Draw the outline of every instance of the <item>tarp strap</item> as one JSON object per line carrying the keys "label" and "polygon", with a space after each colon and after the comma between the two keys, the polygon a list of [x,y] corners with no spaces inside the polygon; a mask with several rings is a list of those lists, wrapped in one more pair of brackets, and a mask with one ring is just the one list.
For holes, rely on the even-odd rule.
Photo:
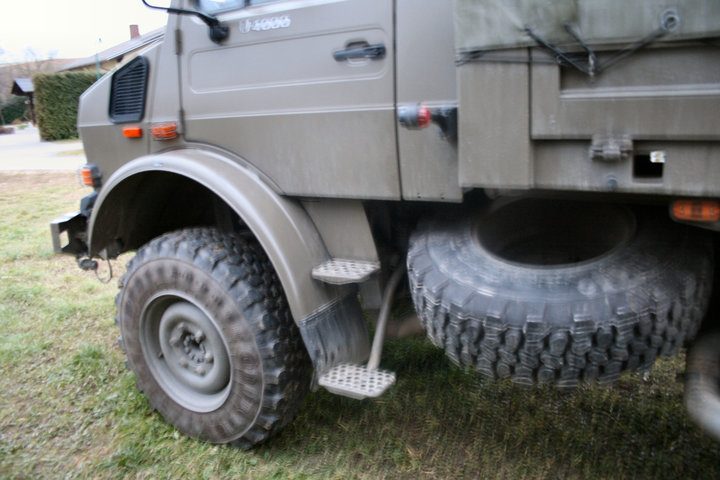
{"label": "tarp strap", "polygon": [[[604,62],[600,63],[596,54],[592,49],[569,24],[564,24],[564,28],[586,52],[581,56],[576,53],[566,52],[544,39],[529,26],[524,29],[527,35],[535,41],[539,47],[551,54],[557,64],[574,68],[592,78],[615,65],[639,50],[653,43],[671,31],[667,26],[663,25],[648,35],[626,46]],[[536,60],[529,61],[518,59],[497,57],[485,58],[486,51],[472,51],[460,54],[456,62],[458,66],[466,63],[477,62],[510,63],[553,63],[548,61]]]}
{"label": "tarp strap", "polygon": [[595,53],[580,37],[572,28],[569,24],[565,24],[564,28],[583,48],[586,52],[587,56],[584,61],[580,61],[577,55],[564,52],[557,47],[544,40],[530,28],[525,29],[526,33],[542,48],[552,54],[558,64],[570,66],[592,78],[613,66],[639,50],[653,43],[668,33],[667,28],[661,27],[648,35],[637,41],[628,45],[601,64],[598,60]]}

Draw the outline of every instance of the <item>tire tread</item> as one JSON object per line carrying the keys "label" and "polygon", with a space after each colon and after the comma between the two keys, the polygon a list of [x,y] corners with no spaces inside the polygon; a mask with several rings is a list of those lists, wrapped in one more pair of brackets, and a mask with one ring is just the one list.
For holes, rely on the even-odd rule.
{"label": "tire tread", "polygon": [[[122,288],[116,299],[119,311],[118,320],[122,327],[122,304],[128,301],[125,287],[131,281],[142,280],[136,276],[138,269],[154,260],[168,258],[188,263],[202,270],[223,291],[228,293],[250,326],[262,363],[262,398],[254,419],[242,418],[243,412],[235,412],[224,417],[210,412],[207,416],[207,425],[201,429],[189,422],[191,416],[184,413],[182,407],[172,402],[150,398],[150,404],[155,405],[167,420],[186,433],[217,443],[229,443],[246,450],[266,440],[278,432],[294,416],[308,391],[310,363],[298,330],[292,318],[278,279],[269,260],[257,242],[251,236],[228,234],[212,228],[192,228],[169,233],[155,239],[139,249],[135,257],[129,262],[126,273],[120,283]],[[234,431],[234,425],[249,421],[250,427],[244,431]],[[154,270],[153,274],[161,276],[169,273]],[[219,307],[223,307],[220,297],[216,296]],[[199,280],[187,278],[188,283]],[[131,361],[130,367],[138,374]]]}
{"label": "tire tread", "polygon": [[[645,273],[650,263],[654,274],[648,277],[654,283],[634,285],[630,291],[558,304],[536,298],[519,300],[512,284],[508,281],[506,293],[495,285],[467,285],[467,273],[461,282],[445,261],[448,256],[471,256],[457,251],[459,245],[472,248],[467,238],[470,226],[450,227],[443,221],[430,221],[421,225],[411,238],[407,262],[411,295],[421,321],[432,343],[446,350],[448,356],[455,364],[471,367],[487,378],[509,378],[517,384],[553,383],[562,388],[574,388],[579,382],[596,380],[602,384],[616,382],[623,371],[649,369],[658,355],[672,355],[696,334],[707,306],[712,276],[712,251],[704,234],[687,231],[684,237],[687,241],[673,253],[677,258],[653,259],[652,253],[640,252],[630,267]],[[608,318],[600,318],[584,312],[598,311],[603,301],[612,307]],[[608,285],[617,280],[608,265],[601,265],[600,269]],[[435,233],[445,228],[451,232],[438,239]],[[673,278],[676,273],[685,277],[679,281]],[[526,275],[535,275],[528,267]],[[669,228],[683,228],[672,224]]]}

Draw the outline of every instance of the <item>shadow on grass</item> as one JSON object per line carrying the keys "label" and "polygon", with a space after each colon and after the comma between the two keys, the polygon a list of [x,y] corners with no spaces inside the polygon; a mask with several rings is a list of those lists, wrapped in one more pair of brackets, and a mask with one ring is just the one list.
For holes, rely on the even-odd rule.
{"label": "shadow on grass", "polygon": [[690,424],[682,406],[682,387],[674,377],[681,369],[682,359],[663,360],[647,381],[637,374],[625,377],[614,387],[584,386],[569,394],[548,386],[524,390],[506,381],[494,382],[483,381],[473,373],[453,366],[440,351],[421,338],[389,342],[382,365],[397,372],[398,384],[385,396],[378,399],[358,401],[335,396],[321,390],[311,395],[296,419],[280,436],[258,450],[276,460],[294,456],[300,465],[307,465],[308,455],[316,462],[332,462],[351,471],[394,478],[423,476],[446,478],[488,477],[493,478],[618,478],[631,477],[654,478],[720,478],[720,447]]}
{"label": "shadow on grass", "polygon": [[[720,447],[689,423],[682,405],[682,385],[675,380],[683,365],[683,358],[661,360],[646,380],[641,374],[626,375],[613,387],[585,385],[568,394],[548,385],[526,390],[506,381],[490,382],[481,379],[473,372],[458,368],[424,338],[388,342],[382,366],[396,371],[399,383],[381,398],[359,401],[336,396],[322,390],[310,394],[295,419],[278,436],[250,452],[205,443],[182,436],[150,410],[143,395],[134,389],[134,377],[128,372],[122,376],[123,391],[115,407],[114,431],[120,440],[100,467],[113,477],[136,476],[204,476],[208,478],[528,478],[685,478],[706,479],[720,478]],[[96,352],[87,349],[74,359],[97,363]]]}

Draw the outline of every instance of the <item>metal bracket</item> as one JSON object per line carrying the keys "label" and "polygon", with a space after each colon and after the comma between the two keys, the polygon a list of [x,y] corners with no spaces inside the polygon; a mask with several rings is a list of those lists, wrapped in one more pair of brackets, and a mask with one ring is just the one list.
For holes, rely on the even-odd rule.
{"label": "metal bracket", "polygon": [[593,135],[592,142],[589,151],[589,155],[592,160],[608,162],[617,162],[627,160],[632,156],[633,148],[633,141],[629,135],[621,135],[617,136],[607,135]]}
{"label": "metal bracket", "polygon": [[418,130],[426,127],[432,122],[440,128],[440,135],[443,140],[453,142],[457,140],[458,132],[458,109],[456,105],[448,106],[426,107],[421,103],[411,105],[400,105],[398,108],[398,122],[405,128],[412,130]]}
{"label": "metal bracket", "polygon": [[458,132],[458,111],[457,107],[453,106],[451,107],[438,107],[431,110],[432,117],[431,115],[432,122],[436,124],[440,129],[440,134],[443,139],[451,142],[457,140]]}
{"label": "metal bracket", "polygon": [[345,363],[336,365],[319,378],[319,385],[324,387],[333,393],[358,399],[379,396],[396,382],[395,373],[378,368],[385,336],[385,332],[395,291],[405,272],[404,264],[396,268],[387,284],[384,293],[381,311],[378,320],[369,360],[367,366]]}
{"label": "metal bracket", "polygon": [[[81,212],[77,211],[62,216],[55,219],[50,223],[51,235],[55,254],[63,254],[86,255],[88,251],[86,230],[87,218]],[[64,244],[64,240],[62,234],[67,231],[65,238],[68,242]]]}

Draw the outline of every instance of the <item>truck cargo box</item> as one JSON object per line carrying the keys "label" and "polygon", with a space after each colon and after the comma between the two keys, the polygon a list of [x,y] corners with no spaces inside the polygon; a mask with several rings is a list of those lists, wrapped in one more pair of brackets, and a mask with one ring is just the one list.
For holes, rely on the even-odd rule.
{"label": "truck cargo box", "polygon": [[456,0],[455,5],[455,28],[459,91],[459,178],[463,187],[536,188],[690,195],[718,195],[720,191],[720,41],[720,2],[697,0],[676,3],[660,0],[637,2],[588,0],[547,2],[533,0],[497,1]]}

